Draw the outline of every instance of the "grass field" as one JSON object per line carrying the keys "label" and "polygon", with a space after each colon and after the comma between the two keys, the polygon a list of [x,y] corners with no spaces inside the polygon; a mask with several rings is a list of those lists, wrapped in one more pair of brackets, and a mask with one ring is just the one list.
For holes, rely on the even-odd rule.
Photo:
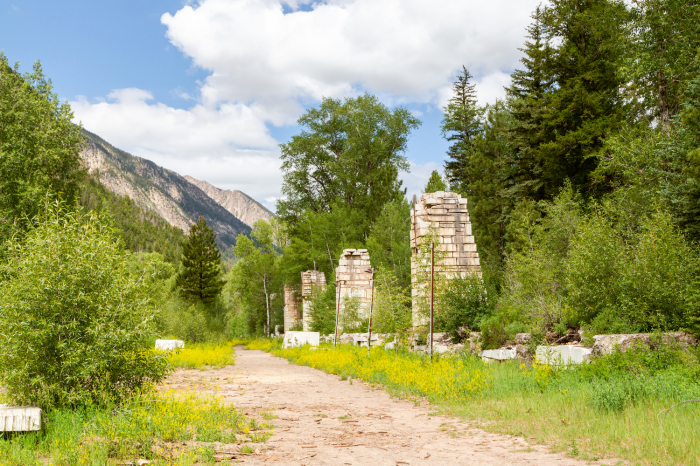
{"label": "grass field", "polygon": [[235,342],[228,342],[221,344],[189,344],[183,349],[170,352],[168,359],[171,367],[178,368],[195,368],[200,369],[219,368],[235,364],[235,354],[233,348]]}
{"label": "grass field", "polygon": [[583,459],[619,458],[639,465],[700,465],[700,437],[696,434],[700,423],[700,403],[686,403],[664,412],[678,403],[690,400],[700,400],[700,365],[696,354],[672,348],[661,351],[650,351],[642,348],[622,354],[618,353],[579,367],[566,369],[534,364],[530,366],[514,361],[497,364],[487,364],[472,356],[438,357],[432,365],[426,356],[407,352],[397,354],[376,347],[368,357],[366,349],[325,346],[310,352],[308,347],[282,350],[280,340],[259,340],[247,345],[251,349],[263,349],[298,364],[309,366],[339,375],[341,379],[356,378],[385,387],[393,395],[420,401],[427,400],[439,411],[469,419],[488,431],[521,436],[534,443],[546,444],[554,451],[564,451],[568,456]]}
{"label": "grass field", "polygon": [[[139,459],[148,460],[150,465],[194,465],[235,464],[236,460],[223,453],[231,452],[244,454],[253,451],[252,443],[265,441],[271,434],[271,427],[265,420],[246,417],[216,395],[216,387],[209,384],[205,386],[192,385],[187,391],[177,391],[165,386],[149,390],[121,405],[107,408],[58,409],[44,413],[42,431],[33,433],[0,434],[0,466],[31,466],[48,464],[58,466],[91,466],[136,464]],[[194,347],[180,352],[172,363],[181,367],[221,367],[234,362],[231,345]]]}

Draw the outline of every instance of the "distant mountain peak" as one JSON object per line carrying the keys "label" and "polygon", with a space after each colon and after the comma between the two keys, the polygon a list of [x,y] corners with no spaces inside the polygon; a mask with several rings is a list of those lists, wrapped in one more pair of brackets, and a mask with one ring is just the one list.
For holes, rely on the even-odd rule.
{"label": "distant mountain peak", "polygon": [[247,225],[252,228],[255,222],[260,219],[267,221],[275,215],[272,212],[246,194],[238,190],[224,190],[216,187],[205,181],[198,180],[188,175],[184,175],[185,179],[198,187],[214,200],[237,218]]}
{"label": "distant mountain peak", "polygon": [[187,232],[192,224],[202,215],[214,230],[220,247],[225,250],[234,244],[238,233],[249,234],[252,228],[212,198],[199,187],[173,171],[163,168],[148,160],[138,157],[116,148],[93,133],[83,130],[88,139],[88,143],[83,150],[81,155],[89,172],[98,178],[101,183],[110,190],[118,194],[127,196],[141,207],[155,212],[169,223]]}

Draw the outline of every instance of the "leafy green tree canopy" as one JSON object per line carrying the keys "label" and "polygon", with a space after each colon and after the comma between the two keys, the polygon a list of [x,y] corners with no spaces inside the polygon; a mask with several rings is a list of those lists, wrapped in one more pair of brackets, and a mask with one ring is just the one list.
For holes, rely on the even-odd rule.
{"label": "leafy green tree canopy", "polygon": [[0,264],[0,382],[15,404],[37,404],[44,408],[95,404],[100,405],[120,401],[150,382],[159,382],[167,373],[167,362],[163,356],[145,348],[145,343],[155,336],[155,319],[157,314],[151,299],[148,267],[135,271],[131,266],[129,253],[125,252],[107,218],[94,212],[82,218],[78,211],[66,209],[64,204],[57,203],[47,207],[39,219],[34,221],[23,240],[12,239],[8,241],[8,260]]}
{"label": "leafy green tree canopy", "polygon": [[22,75],[18,73],[18,64],[11,68],[6,57],[0,53],[0,240],[7,238],[16,221],[27,224],[26,219],[31,219],[39,213],[44,197],[48,193],[59,194],[69,203],[73,201],[78,193],[79,185],[84,176],[79,154],[84,141],[79,128],[71,122],[73,115],[68,104],[60,102],[56,94],[52,93],[51,81],[44,76],[39,61],[34,66],[33,72]]}
{"label": "leafy green tree canopy", "polygon": [[409,166],[404,154],[410,132],[421,124],[406,108],[389,109],[374,96],[366,94],[356,98],[349,98],[344,101],[326,98],[319,107],[308,110],[297,122],[304,129],[288,143],[281,145],[282,170],[284,174],[282,192],[288,198],[278,203],[278,213],[283,220],[293,226],[304,211],[329,212],[334,202],[339,202],[363,213],[370,223],[378,216],[383,205],[404,195],[398,175],[402,171],[407,171]]}
{"label": "leafy green tree canopy", "polygon": [[183,245],[181,269],[176,280],[176,284],[184,298],[191,301],[198,301],[205,304],[213,303],[223,287],[224,283],[221,277],[221,255],[216,243],[216,236],[213,230],[207,224],[204,218],[200,216],[198,221],[192,225],[186,241]]}

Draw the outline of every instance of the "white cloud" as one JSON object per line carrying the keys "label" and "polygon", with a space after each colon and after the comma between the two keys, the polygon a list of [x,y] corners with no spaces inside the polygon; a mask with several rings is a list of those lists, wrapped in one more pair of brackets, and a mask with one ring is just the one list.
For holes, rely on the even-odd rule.
{"label": "white cloud", "polygon": [[442,164],[438,164],[437,162],[428,162],[424,164],[420,164],[413,161],[409,161],[410,167],[410,171],[407,173],[401,173],[400,178],[403,182],[403,187],[407,189],[407,198],[410,200],[415,193],[419,198],[421,194],[426,186],[432,172],[436,170],[443,176],[444,176]]}
{"label": "white cloud", "polygon": [[[199,67],[210,73],[200,86],[198,95],[188,95],[172,90],[184,99],[194,98],[189,109],[176,109],[154,101],[150,91],[138,89],[115,89],[105,101],[80,99],[72,103],[77,119],[111,143],[184,174],[202,178],[222,188],[240,189],[260,200],[278,198],[281,184],[277,143],[270,135],[268,125],[292,125],[307,106],[317,104],[321,97],[347,97],[367,91],[379,95],[384,102],[443,106],[449,95],[452,80],[463,64],[475,75],[480,103],[490,102],[503,95],[502,86],[509,84],[508,73],[518,64],[525,29],[539,0],[285,0],[190,0],[175,14],[165,13],[160,20],[167,27],[166,37]],[[443,161],[413,167],[414,172],[403,177],[410,192],[420,192],[433,168],[439,169]]]}
{"label": "white cloud", "polygon": [[[363,90],[394,95],[418,102],[438,102],[441,91],[463,64],[477,77],[510,70],[517,65],[525,27],[539,0],[381,0],[334,0],[314,4],[311,11],[300,11],[284,14],[282,2],[271,0],[204,0],[198,5],[184,7],[173,15],[165,13],[160,20],[167,26],[167,37],[199,66],[212,72],[202,87],[203,99],[215,102],[225,100],[256,102],[264,106],[276,106],[281,101],[320,100],[322,96],[343,97]],[[285,103],[291,111],[287,118],[296,118],[295,106]],[[293,7],[299,2],[285,2]]]}

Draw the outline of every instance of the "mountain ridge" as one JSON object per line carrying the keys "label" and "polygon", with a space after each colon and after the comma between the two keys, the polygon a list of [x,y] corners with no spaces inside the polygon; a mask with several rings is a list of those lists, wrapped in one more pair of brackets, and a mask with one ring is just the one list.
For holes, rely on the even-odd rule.
{"label": "mountain ridge", "polygon": [[160,166],[151,161],[133,155],[115,147],[97,135],[82,129],[87,138],[87,144],[81,153],[86,169],[110,190],[118,194],[129,196],[137,205],[155,212],[172,225],[178,227],[187,232],[192,224],[202,215],[217,235],[217,243],[225,250],[235,244],[237,235],[241,233],[248,235],[252,231],[250,227],[208,195],[200,188],[175,172]]}
{"label": "mountain ridge", "polygon": [[275,215],[272,212],[246,194],[239,190],[225,190],[214,186],[206,181],[198,180],[186,174],[184,178],[188,181],[201,189],[210,197],[244,223],[252,228],[257,220],[262,219],[267,221]]}

